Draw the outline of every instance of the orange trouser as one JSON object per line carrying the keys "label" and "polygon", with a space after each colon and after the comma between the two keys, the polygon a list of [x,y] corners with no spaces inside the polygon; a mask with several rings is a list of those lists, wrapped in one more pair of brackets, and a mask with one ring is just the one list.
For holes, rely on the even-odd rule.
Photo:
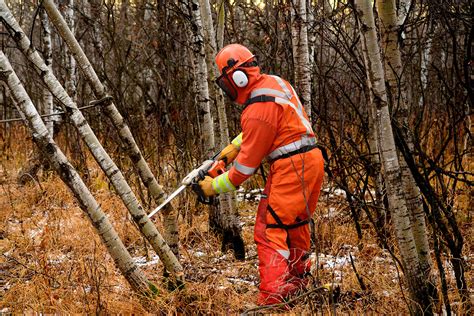
{"label": "orange trouser", "polygon": [[[319,149],[314,149],[306,153],[294,155],[288,158],[280,159],[272,163],[263,195],[258,208],[254,234],[259,259],[260,289],[258,304],[263,305],[278,303],[306,286],[304,275],[310,268],[309,254],[310,240],[309,224],[303,223],[309,221],[316,207],[324,175],[323,158]],[[281,229],[278,224],[291,225]]]}

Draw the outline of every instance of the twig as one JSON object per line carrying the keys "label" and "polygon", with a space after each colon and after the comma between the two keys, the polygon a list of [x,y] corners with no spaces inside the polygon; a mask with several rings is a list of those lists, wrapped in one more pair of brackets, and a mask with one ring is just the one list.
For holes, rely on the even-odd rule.
{"label": "twig", "polygon": [[[99,100],[96,100],[89,102],[89,105],[77,108],[80,110],[83,110],[95,107],[100,106],[112,100],[112,96],[107,96]],[[10,122],[23,121],[23,118],[12,118],[14,119],[10,119],[0,120],[0,123],[6,123]],[[53,116],[62,115],[66,113],[67,112],[55,112],[57,113],[49,114],[44,114],[39,116],[43,118],[45,117],[49,117]]]}
{"label": "twig", "polygon": [[352,267],[355,274],[362,290],[362,291],[366,291],[367,288],[362,278],[359,274],[357,270],[356,269],[353,258],[350,252],[349,251],[349,255]]}

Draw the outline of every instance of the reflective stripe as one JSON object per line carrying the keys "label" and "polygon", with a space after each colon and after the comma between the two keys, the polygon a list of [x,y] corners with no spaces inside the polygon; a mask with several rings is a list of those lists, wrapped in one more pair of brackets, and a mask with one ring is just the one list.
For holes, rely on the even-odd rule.
{"label": "reflective stripe", "polygon": [[235,169],[245,175],[252,175],[255,171],[258,168],[255,168],[249,167],[239,163],[236,161],[234,161],[234,165]]}
{"label": "reflective stripe", "polygon": [[236,190],[235,186],[232,183],[229,178],[229,173],[228,171],[220,175],[212,180],[212,186],[216,193],[218,193],[218,194],[232,191]]}
{"label": "reflective stripe", "polygon": [[259,88],[261,89],[256,89],[251,92],[250,97],[251,98],[262,95],[268,95],[275,96],[283,98],[287,98],[286,94],[281,91],[275,89],[267,88]]}
{"label": "reflective stripe", "polygon": [[288,100],[292,100],[290,99],[294,96],[293,95],[288,88],[281,78],[277,76],[272,76],[274,75],[270,76],[273,77],[278,83],[283,90],[286,95]]}
{"label": "reflective stripe", "polygon": [[298,108],[290,101],[280,98],[276,97],[274,102],[282,104],[286,104],[292,107],[296,112],[301,121],[301,123],[305,126],[307,135],[313,134],[313,131],[310,123],[303,114],[302,107]]}
{"label": "reflective stripe", "polygon": [[238,148],[240,148],[242,141],[243,133],[241,133],[233,139],[231,143]]}
{"label": "reflective stripe", "polygon": [[299,149],[306,146],[311,145],[315,145],[316,143],[316,138],[314,137],[308,137],[305,135],[299,140],[291,143],[280,147],[271,152],[267,157],[269,160],[273,160],[277,158],[282,155],[287,154],[291,152]]}
{"label": "reflective stripe", "polygon": [[286,259],[289,259],[290,253],[290,251],[288,250],[281,250],[279,249],[276,251]]}

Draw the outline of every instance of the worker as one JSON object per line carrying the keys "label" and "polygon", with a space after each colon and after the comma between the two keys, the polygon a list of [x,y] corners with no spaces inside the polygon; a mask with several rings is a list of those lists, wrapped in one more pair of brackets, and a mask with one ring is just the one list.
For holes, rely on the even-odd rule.
{"label": "worker", "polygon": [[310,221],[318,200],[324,174],[322,153],[316,146],[316,139],[309,119],[293,87],[286,81],[279,77],[261,73],[255,56],[244,46],[237,44],[231,44],[224,47],[216,56],[215,60],[221,75],[215,81],[230,99],[244,108],[241,117],[242,133],[223,149],[218,158],[229,164],[233,162],[232,167],[224,173],[214,178],[208,176],[198,183],[206,197],[234,190],[254,173],[265,158],[270,164],[270,170],[257,212],[254,234],[259,262],[260,285],[257,303],[263,305],[281,303],[307,286],[310,266],[309,254],[310,246]]}

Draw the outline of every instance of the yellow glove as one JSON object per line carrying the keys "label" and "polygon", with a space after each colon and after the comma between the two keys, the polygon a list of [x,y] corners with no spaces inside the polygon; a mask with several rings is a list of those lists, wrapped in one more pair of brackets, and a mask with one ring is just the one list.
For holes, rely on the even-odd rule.
{"label": "yellow glove", "polygon": [[227,165],[233,162],[238,154],[240,149],[238,147],[231,143],[232,144],[227,145],[221,152],[218,157],[218,160],[224,160],[225,164]]}
{"label": "yellow glove", "polygon": [[204,176],[206,177],[202,180],[198,182],[199,185],[204,195],[207,197],[216,195],[216,193],[212,186],[212,181],[214,180],[210,177],[208,176]]}

